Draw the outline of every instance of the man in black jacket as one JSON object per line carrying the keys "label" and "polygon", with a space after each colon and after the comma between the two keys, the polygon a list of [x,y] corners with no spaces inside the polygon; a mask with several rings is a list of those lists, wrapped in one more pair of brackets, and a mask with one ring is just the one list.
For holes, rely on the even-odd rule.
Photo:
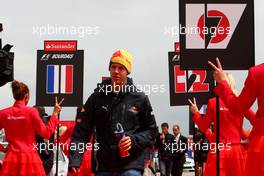
{"label": "man in black jacket", "polygon": [[175,139],[175,146],[176,150],[173,153],[173,160],[172,173],[171,171],[172,176],[182,176],[183,168],[184,164],[186,160],[185,153],[186,153],[188,149],[188,145],[187,138],[180,133],[180,129],[179,125],[175,125],[177,124],[173,125],[173,132]]}
{"label": "man in black jacket", "polygon": [[[109,68],[111,79],[108,79],[102,82],[88,99],[84,107],[85,111],[80,114],[81,118],[77,123],[72,137],[71,146],[82,144],[86,144],[90,139],[91,136],[94,132],[94,144],[98,143],[98,147],[93,147],[92,168],[96,176],[109,175],[121,175],[119,176],[132,175],[137,176],[142,174],[144,167],[144,152],[147,147],[152,147],[157,131],[155,119],[152,113],[152,108],[148,98],[144,93],[137,90],[132,81],[133,80],[126,76],[131,72],[132,58],[131,54],[125,50],[117,50],[112,56],[110,61]],[[81,163],[83,153],[78,150],[71,150],[70,147],[69,166],[71,171],[76,172]],[[117,138],[116,132],[120,126],[116,124],[121,124],[125,134],[121,139]],[[120,151],[126,152],[130,156],[122,157],[121,158]]]}
{"label": "man in black jacket", "polygon": [[[36,135],[36,139],[38,150],[39,155],[43,163],[43,166],[46,174],[47,176],[50,172],[53,166],[54,156],[53,157],[54,153],[53,150],[49,150],[48,147],[45,148],[45,150],[41,149],[42,144],[43,145],[46,146],[53,143],[54,139],[54,135],[51,135],[53,136],[49,138],[51,139],[45,139],[39,135],[37,133]],[[37,109],[39,113],[39,117],[40,116],[42,121],[46,124],[49,122],[50,117],[45,111],[45,107],[41,106],[32,106]]]}
{"label": "man in black jacket", "polygon": [[171,145],[173,144],[174,140],[174,136],[168,132],[169,127],[168,123],[164,122],[166,123],[162,123],[161,126],[162,131],[157,141],[157,145],[159,153],[159,165],[161,176],[170,176],[172,168],[172,156]]}

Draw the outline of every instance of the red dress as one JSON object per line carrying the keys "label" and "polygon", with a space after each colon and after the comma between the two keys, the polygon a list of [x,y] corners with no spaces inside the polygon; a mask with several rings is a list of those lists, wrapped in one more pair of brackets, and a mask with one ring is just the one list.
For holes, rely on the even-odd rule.
{"label": "red dress", "polygon": [[[244,174],[245,162],[246,158],[245,152],[243,147],[241,144],[241,140],[243,120],[244,116],[242,114],[234,113],[230,111],[225,107],[224,103],[220,100],[220,142],[223,147],[220,151],[220,176],[240,176]],[[204,176],[212,176],[216,175],[216,142],[215,133],[211,134],[208,134],[208,129],[212,122],[216,125],[216,98],[211,98],[213,99],[209,99],[207,107],[205,116],[203,118],[198,112],[194,114],[193,119],[197,124],[200,130],[206,133],[206,136],[210,136],[210,151],[209,151],[206,163],[205,168]],[[253,111],[249,110],[245,115],[251,120],[254,118],[255,114]]]}
{"label": "red dress", "polygon": [[246,163],[246,167],[245,176],[260,176],[264,175],[264,63],[256,66],[249,69],[247,78],[245,82],[244,87],[241,93],[238,97],[234,94],[228,85],[226,81],[221,81],[215,89],[216,94],[218,94],[224,102],[228,108],[229,108],[233,111],[238,112],[244,112],[251,106],[257,98],[258,108],[255,119],[253,125],[253,129],[251,133],[250,141],[248,151],[248,155]]}
{"label": "red dress", "polygon": [[0,151],[1,153],[4,149],[4,146],[0,144]]}
{"label": "red dress", "polygon": [[94,175],[91,168],[91,160],[92,150],[86,150],[84,153],[82,162],[81,164],[79,176],[92,176]]}
{"label": "red dress", "polygon": [[24,101],[16,101],[13,106],[0,111],[0,129],[4,128],[5,130],[6,139],[8,143],[7,151],[0,174],[2,176],[45,176],[45,172],[43,167],[42,162],[37,152],[36,145],[35,132],[45,138],[49,138],[54,131],[56,127],[59,122],[56,117],[52,117],[46,126],[42,122],[36,109],[30,107],[26,107]]}
{"label": "red dress", "polygon": [[[73,133],[74,127],[76,125],[68,124],[64,126],[68,127],[67,128],[65,132],[59,137],[59,143],[61,147],[61,148],[66,156],[68,157],[70,145],[71,137]],[[56,144],[56,139],[55,142]]]}

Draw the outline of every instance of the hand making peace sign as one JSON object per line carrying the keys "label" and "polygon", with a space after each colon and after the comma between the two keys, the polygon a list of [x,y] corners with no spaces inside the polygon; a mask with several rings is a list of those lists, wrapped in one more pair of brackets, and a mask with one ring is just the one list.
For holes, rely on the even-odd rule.
{"label": "hand making peace sign", "polygon": [[216,58],[217,66],[212,63],[213,62],[208,61],[208,63],[212,68],[214,70],[213,73],[214,78],[216,81],[218,83],[223,80],[227,80],[226,75],[223,70],[222,67],[221,63],[218,58]]}
{"label": "hand making peace sign", "polygon": [[193,99],[193,103],[189,98],[188,100],[190,104],[192,114],[193,113],[194,114],[199,111],[197,105],[195,97]]}
{"label": "hand making peace sign", "polygon": [[61,106],[60,106],[64,100],[64,98],[58,103],[57,97],[55,97],[55,101],[53,113],[52,115],[57,116],[59,114],[61,110]]}

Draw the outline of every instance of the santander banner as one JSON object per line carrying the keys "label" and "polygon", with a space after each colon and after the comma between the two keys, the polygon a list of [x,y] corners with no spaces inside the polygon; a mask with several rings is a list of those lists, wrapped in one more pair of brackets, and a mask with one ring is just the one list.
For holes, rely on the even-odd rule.
{"label": "santander banner", "polygon": [[51,40],[49,41],[44,41],[44,51],[76,51],[77,49],[77,41],[75,40],[59,41],[58,40],[54,41],[55,40]]}

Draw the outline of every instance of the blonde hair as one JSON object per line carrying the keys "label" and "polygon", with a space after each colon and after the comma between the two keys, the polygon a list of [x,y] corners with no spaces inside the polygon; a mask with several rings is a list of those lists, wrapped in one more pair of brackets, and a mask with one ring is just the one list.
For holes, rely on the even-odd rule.
{"label": "blonde hair", "polygon": [[225,73],[227,78],[227,82],[234,93],[237,94],[238,92],[235,88],[235,80],[232,74],[227,72],[228,73]]}

